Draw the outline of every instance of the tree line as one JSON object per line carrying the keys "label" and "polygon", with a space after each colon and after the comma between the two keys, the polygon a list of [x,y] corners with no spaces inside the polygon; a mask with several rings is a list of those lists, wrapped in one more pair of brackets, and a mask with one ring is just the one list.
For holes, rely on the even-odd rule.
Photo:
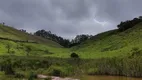
{"label": "tree line", "polygon": [[119,24],[117,26],[119,31],[124,31],[135,26],[137,24],[141,22],[142,22],[142,16],[137,17],[139,18],[135,18],[132,20],[128,20],[123,22],[123,21]]}
{"label": "tree line", "polygon": [[39,30],[35,32],[34,35],[42,37],[56,42],[63,46],[68,48],[79,44],[90,38],[92,36],[83,34],[82,35],[78,35],[73,39],[71,41],[68,39],[64,39],[63,37],[59,36],[58,37],[55,33],[54,35],[51,31],[41,30]]}

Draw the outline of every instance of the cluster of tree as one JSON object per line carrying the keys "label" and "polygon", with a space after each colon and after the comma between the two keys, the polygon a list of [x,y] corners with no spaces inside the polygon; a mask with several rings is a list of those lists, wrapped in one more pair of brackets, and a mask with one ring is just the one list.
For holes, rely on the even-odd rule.
{"label": "cluster of tree", "polygon": [[44,37],[42,38],[49,39],[56,42],[65,47],[71,47],[79,44],[92,37],[93,36],[87,35],[82,34],[84,35],[78,35],[75,37],[76,38],[71,41],[67,39],[62,38],[64,37],[58,36],[55,34],[51,33],[51,31],[39,30],[38,31],[34,33],[34,35]]}
{"label": "cluster of tree", "polygon": [[26,33],[26,30],[23,29],[19,30]]}
{"label": "cluster of tree", "polygon": [[43,37],[44,38],[49,39],[56,42],[65,47],[69,47],[70,43],[71,42],[67,39],[65,39],[61,37],[56,35],[57,34],[52,34],[51,31],[39,30],[38,31],[34,33],[34,35]]}
{"label": "cluster of tree", "polygon": [[93,36],[91,35],[87,35],[83,34],[81,35],[77,35],[70,43],[70,47],[75,46],[91,38]]}
{"label": "cluster of tree", "polygon": [[130,28],[131,28],[137,24],[141,22],[142,22],[142,16],[138,17],[140,18],[135,18],[132,20],[128,20],[124,22],[122,22],[118,25],[117,26],[119,30],[120,31],[124,31]]}

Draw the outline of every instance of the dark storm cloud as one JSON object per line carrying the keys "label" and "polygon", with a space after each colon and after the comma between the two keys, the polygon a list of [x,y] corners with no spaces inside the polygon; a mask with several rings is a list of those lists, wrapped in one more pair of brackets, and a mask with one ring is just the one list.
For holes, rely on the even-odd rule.
{"label": "dark storm cloud", "polygon": [[25,29],[30,32],[33,32],[39,29],[42,29],[51,30],[52,32],[67,38],[73,38],[75,35],[80,34],[96,34],[103,31],[116,28],[116,26],[120,21],[134,18],[141,15],[142,11],[141,6],[142,0],[0,0],[0,22],[4,22],[9,25],[13,26],[19,29],[21,28]]}

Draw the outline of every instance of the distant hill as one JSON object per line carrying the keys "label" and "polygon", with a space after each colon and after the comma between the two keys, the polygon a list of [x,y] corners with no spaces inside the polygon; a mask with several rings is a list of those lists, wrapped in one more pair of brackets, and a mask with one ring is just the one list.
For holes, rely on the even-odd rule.
{"label": "distant hill", "polygon": [[[41,37],[30,34],[16,29],[12,27],[1,24],[0,25],[0,55],[18,55],[23,56],[21,55],[26,55],[26,47],[28,46],[32,49],[30,53],[30,54],[35,56],[36,55],[40,55],[44,56],[42,55],[46,56],[47,54],[47,57],[50,53],[50,56],[52,52],[53,54],[51,55],[56,55],[62,53],[62,54],[65,53],[67,53],[65,52],[69,50],[64,48],[61,45],[51,40],[45,39]],[[7,45],[10,45],[10,51],[12,52],[8,53],[7,54],[8,48],[7,50]],[[56,53],[58,54],[55,54]]]}
{"label": "distant hill", "polygon": [[72,48],[70,49],[73,51],[79,54],[81,57],[86,58],[95,58],[112,57],[120,57],[130,55],[130,53],[132,49],[133,48],[137,48],[142,49],[142,23],[138,23],[138,24],[122,32],[120,32],[120,31],[116,29],[117,30],[113,30],[101,33],[84,42],[79,45]]}
{"label": "distant hill", "polygon": [[23,40],[27,41],[25,40],[37,42],[39,43],[46,44],[51,46],[62,47],[62,46],[55,42],[50,40],[46,39],[36,36],[29,34],[25,32],[23,32],[12,27],[2,25],[1,23],[0,26],[0,37],[5,38],[7,38],[17,40]]}

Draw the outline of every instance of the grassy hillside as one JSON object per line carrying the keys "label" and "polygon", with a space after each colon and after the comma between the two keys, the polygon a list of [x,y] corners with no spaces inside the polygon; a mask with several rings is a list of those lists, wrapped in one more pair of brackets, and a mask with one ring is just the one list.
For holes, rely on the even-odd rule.
{"label": "grassy hillside", "polygon": [[[8,40],[0,39],[0,55],[18,55],[23,56],[21,55],[26,55],[26,48],[27,46],[31,48],[33,50],[31,50],[29,55],[40,56],[38,55],[42,56],[40,55],[45,56],[51,56],[49,55],[53,56],[51,55],[55,56],[53,55],[58,56],[60,54],[66,55],[66,53],[70,53],[67,51],[69,50],[62,47],[62,46],[55,42],[47,39],[42,38],[37,36],[31,35],[27,33],[23,32],[13,28],[14,27],[5,26],[1,24],[0,25],[0,38],[12,39],[10,40]],[[24,42],[28,41],[29,43],[18,42],[10,41],[13,40],[26,41]],[[10,47],[10,53],[8,53],[8,48],[5,46],[9,45]],[[31,42],[38,42],[36,43],[30,43]]]}
{"label": "grassy hillside", "polygon": [[27,33],[23,32],[12,27],[6,26],[2,26],[4,25],[0,24],[0,37],[13,39],[18,40],[22,40],[35,41],[39,43],[46,44],[50,46],[61,47],[59,44],[53,41],[49,40],[36,36],[31,35]]}
{"label": "grassy hillside", "polygon": [[[142,23],[140,23],[129,29],[123,32],[119,32],[118,30],[113,30],[101,33],[95,36],[81,44],[70,49],[71,50],[64,48],[57,43],[50,40],[45,39],[40,37],[31,35],[20,31],[11,27],[0,25],[0,37],[14,39],[14,40],[18,40],[33,41],[38,42],[38,44],[32,43],[23,43],[10,41],[4,40],[0,40],[0,54],[3,55],[8,55],[6,45],[9,44],[12,46],[11,50],[14,54],[19,55],[25,55],[26,51],[25,50],[26,46],[30,46],[32,48],[31,55],[38,55],[55,57],[59,57],[66,58],[70,57],[70,53],[72,52],[76,52],[82,58],[95,58],[114,57],[122,57],[130,55],[130,53],[133,48],[138,48],[142,49]],[[53,53],[55,54],[50,54]]]}
{"label": "grassy hillside", "polygon": [[80,55],[80,57],[85,58],[94,58],[111,57],[122,57],[130,55],[130,53],[133,47],[134,48],[138,48],[142,49],[142,23],[140,23],[134,26],[134,27],[127,30],[123,32],[118,32],[118,30],[114,30],[102,33],[99,34],[93,37],[89,40],[88,40],[80,45],[77,46],[72,48],[72,51],[74,51]]}
{"label": "grassy hillside", "polygon": [[[29,42],[15,42],[10,40],[6,40],[0,39],[0,79],[10,80],[21,79],[33,79],[37,78],[37,75],[40,74],[55,76],[62,76],[60,77],[72,76],[91,75],[110,75],[123,76],[138,77],[142,77],[142,62],[141,64],[142,58],[141,54],[142,50],[142,23],[139,23],[132,28],[127,30],[123,32],[118,32],[118,30],[114,30],[102,33],[95,36],[81,44],[72,48],[68,49],[64,48],[58,44],[52,41],[48,40],[35,36],[30,35],[22,32],[10,27],[0,25],[0,29],[1,37],[16,40],[23,40],[27,41],[28,40]],[[80,55],[78,56],[81,58],[69,58],[71,52],[75,52]],[[26,56],[27,51],[27,47],[31,47],[30,56]],[[10,53],[8,53],[8,44],[10,48]],[[31,42],[29,41],[37,42],[39,43],[29,43]]]}

